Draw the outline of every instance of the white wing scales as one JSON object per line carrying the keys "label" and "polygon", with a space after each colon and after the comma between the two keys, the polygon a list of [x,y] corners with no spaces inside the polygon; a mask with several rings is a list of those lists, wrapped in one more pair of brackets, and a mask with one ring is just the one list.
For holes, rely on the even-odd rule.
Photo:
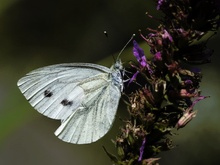
{"label": "white wing scales", "polygon": [[62,123],[60,127],[56,130],[55,135],[57,136],[64,141],[72,143],[82,144],[94,142],[96,141],[105,135],[111,127],[114,120],[118,105],[119,100],[121,96],[120,92],[118,88],[114,86],[107,86],[104,88],[102,88],[102,91],[97,92],[95,98],[97,98],[97,100],[93,100],[93,101],[92,105],[88,97],[85,97],[83,105],[90,105],[87,107],[80,107],[66,120]]}
{"label": "white wing scales", "polygon": [[33,107],[39,112],[48,117],[61,120],[61,125],[54,134],[64,141],[79,144],[91,143],[99,139],[107,133],[113,123],[121,93],[119,87],[114,85],[111,78],[109,77],[112,72],[112,70],[106,67],[94,64],[80,63],[75,64],[61,64],[49,66],[37,69],[29,73],[18,81],[18,87]]}
{"label": "white wing scales", "polygon": [[[54,65],[37,69],[29,73],[18,81],[18,85],[21,91],[33,107],[41,113],[48,117],[55,119],[63,119],[71,114],[74,107],[71,109],[65,108],[61,102],[65,99],[67,100],[71,98],[72,102],[81,103],[84,95],[84,92],[82,88],[78,87],[78,84],[83,80],[85,80],[99,74],[107,74],[106,71],[110,71],[109,68],[93,64],[91,64],[92,68],[83,63],[84,64],[66,64]],[[61,114],[57,116],[55,114]],[[84,68],[80,67],[83,66]]]}

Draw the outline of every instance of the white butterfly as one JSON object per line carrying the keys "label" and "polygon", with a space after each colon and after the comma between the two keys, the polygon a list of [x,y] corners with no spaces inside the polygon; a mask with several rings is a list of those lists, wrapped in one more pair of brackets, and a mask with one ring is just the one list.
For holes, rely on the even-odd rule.
{"label": "white butterfly", "polygon": [[29,102],[37,111],[50,118],[62,120],[59,128],[55,131],[55,135],[63,141],[78,144],[83,144],[95,142],[106,134],[111,127],[115,117],[122,90],[123,90],[122,65],[120,60],[117,60],[115,64],[110,68],[94,64],[86,63],[76,63],[52,65],[34,70],[19,80],[17,84],[19,88]]}

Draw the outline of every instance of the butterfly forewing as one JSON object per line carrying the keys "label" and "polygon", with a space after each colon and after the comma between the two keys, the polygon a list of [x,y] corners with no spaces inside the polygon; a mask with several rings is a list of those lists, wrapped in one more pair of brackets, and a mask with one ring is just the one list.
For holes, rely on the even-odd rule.
{"label": "butterfly forewing", "polygon": [[110,128],[114,119],[121,93],[120,88],[111,81],[114,81],[112,74],[113,70],[106,67],[94,64],[82,63],[73,63],[71,64],[61,64],[49,66],[37,69],[29,73],[18,81],[18,87],[33,107],[39,112],[48,117],[61,120],[61,125],[55,133],[58,137],[64,141],[74,143],[82,144],[94,142],[106,134],[106,133]]}

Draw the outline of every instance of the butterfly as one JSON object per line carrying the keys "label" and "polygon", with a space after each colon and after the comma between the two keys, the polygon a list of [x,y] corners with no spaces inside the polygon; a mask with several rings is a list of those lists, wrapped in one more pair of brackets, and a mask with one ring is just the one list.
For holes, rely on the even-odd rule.
{"label": "butterfly", "polygon": [[17,84],[20,90],[31,105],[40,113],[50,118],[54,119],[61,120],[61,124],[54,134],[60,139],[66,142],[77,144],[86,144],[94,142],[103,137],[110,129],[114,121],[122,91],[124,87],[123,82],[123,69],[121,60],[116,60],[115,64],[110,68],[96,64],[84,63],[69,63],[53,65],[44,67],[34,70],[27,74],[18,81]]}

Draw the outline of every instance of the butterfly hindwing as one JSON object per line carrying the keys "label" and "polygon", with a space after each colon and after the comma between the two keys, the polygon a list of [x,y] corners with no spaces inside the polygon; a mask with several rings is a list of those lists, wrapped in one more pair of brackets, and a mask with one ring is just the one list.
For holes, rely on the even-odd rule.
{"label": "butterfly hindwing", "polygon": [[88,94],[85,98],[83,103],[84,107],[80,107],[66,120],[62,122],[60,127],[56,130],[55,134],[64,141],[72,143],[83,144],[94,142],[96,141],[105,135],[111,127],[114,120],[118,105],[119,100],[121,96],[120,90],[115,86],[109,84],[97,90],[96,95],[92,96],[97,99],[92,101],[91,96]]}

